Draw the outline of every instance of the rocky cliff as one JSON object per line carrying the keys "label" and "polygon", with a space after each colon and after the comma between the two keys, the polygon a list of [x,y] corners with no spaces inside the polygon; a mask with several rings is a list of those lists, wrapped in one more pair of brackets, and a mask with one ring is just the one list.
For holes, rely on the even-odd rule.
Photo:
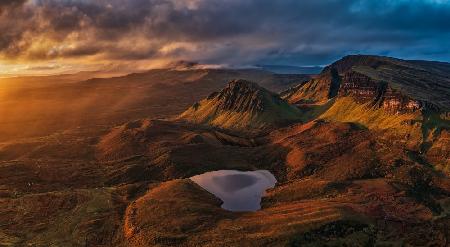
{"label": "rocky cliff", "polygon": [[422,102],[414,99],[391,87],[388,82],[375,80],[370,77],[355,71],[350,71],[343,74],[341,84],[339,89],[338,96],[344,97],[349,96],[355,99],[356,102],[361,103],[369,103],[374,106],[383,108],[385,110],[391,113],[404,113],[417,111],[431,105],[426,102]]}

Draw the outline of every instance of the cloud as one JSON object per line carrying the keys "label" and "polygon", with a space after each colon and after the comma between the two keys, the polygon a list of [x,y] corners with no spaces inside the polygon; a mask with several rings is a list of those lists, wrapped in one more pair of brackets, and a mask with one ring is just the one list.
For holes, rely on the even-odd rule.
{"label": "cloud", "polygon": [[161,60],[193,60],[211,64],[230,64],[243,65],[257,63],[293,64],[302,65],[326,64],[348,53],[368,53],[422,59],[450,60],[450,50],[448,43],[450,35],[450,2],[442,0],[396,0],[365,1],[359,0],[278,0],[96,0],[41,0],[17,1],[7,0],[0,3],[0,58],[12,60],[27,60],[46,61],[60,59],[87,61],[123,62]]}
{"label": "cloud", "polygon": [[0,8],[13,7],[19,6],[26,2],[26,0],[3,0],[1,1],[0,2]]}

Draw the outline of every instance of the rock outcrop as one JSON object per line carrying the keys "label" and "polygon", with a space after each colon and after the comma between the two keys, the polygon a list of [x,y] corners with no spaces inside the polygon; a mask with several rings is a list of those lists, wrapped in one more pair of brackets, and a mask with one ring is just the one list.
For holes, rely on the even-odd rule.
{"label": "rock outcrop", "polygon": [[371,103],[371,105],[382,108],[391,113],[401,113],[414,112],[424,108],[427,104],[421,102],[401,93],[401,92],[390,87],[388,82],[375,80],[361,73],[353,71],[349,71],[342,76],[342,80],[338,95],[342,97],[349,96],[354,98],[356,102],[364,104],[365,103]]}

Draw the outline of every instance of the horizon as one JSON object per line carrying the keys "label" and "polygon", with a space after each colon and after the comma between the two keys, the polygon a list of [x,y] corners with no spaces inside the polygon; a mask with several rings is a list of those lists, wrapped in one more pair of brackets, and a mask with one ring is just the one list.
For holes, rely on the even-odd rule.
{"label": "horizon", "polygon": [[119,0],[109,1],[104,0],[92,2],[80,0],[69,1],[53,0],[8,0],[0,2],[0,30],[4,34],[0,42],[0,77],[31,75],[71,74],[83,71],[112,71],[123,74],[163,67],[176,61],[195,61],[201,64],[228,67],[241,67],[259,65],[294,66],[324,66],[344,56],[354,54],[367,54],[393,57],[408,60],[420,60],[450,62],[450,49],[447,44],[450,37],[450,28],[445,24],[450,22],[450,1],[440,0],[389,1],[365,2],[356,0],[302,1],[285,0],[281,1],[192,0],[186,1],[171,0],[157,1],[136,0],[126,1]]}
{"label": "horizon", "polygon": [[[283,67],[295,69],[319,69],[321,70],[327,66],[347,56],[374,56],[398,59],[406,61],[419,61],[443,63],[450,64],[450,62],[445,61],[433,60],[411,59],[405,59],[397,57],[385,56],[369,54],[350,54],[342,57],[327,64],[315,65],[304,65],[302,66],[286,64],[260,64],[241,66],[236,67],[225,65],[208,65],[192,62],[196,64],[191,68],[184,68],[188,70],[204,69],[213,70],[219,69],[232,70],[245,70],[247,69],[264,70],[277,74],[276,70],[267,67]],[[128,71],[118,71],[112,72],[107,70],[105,71],[101,69],[97,70],[88,70],[72,71],[49,73],[32,74],[28,73],[22,74],[0,74],[0,79],[8,79],[30,77],[41,77],[64,76],[69,76],[86,73],[92,73],[94,76],[90,79],[101,78],[107,78],[122,77],[134,74],[145,73],[152,70],[164,69],[181,70],[185,69],[178,69],[170,65],[171,63],[162,66],[140,70]],[[309,74],[307,73],[279,73],[282,74]],[[320,71],[316,73],[309,73],[312,74],[318,74]],[[189,61],[180,61],[184,63]],[[179,60],[174,62],[180,62]]]}

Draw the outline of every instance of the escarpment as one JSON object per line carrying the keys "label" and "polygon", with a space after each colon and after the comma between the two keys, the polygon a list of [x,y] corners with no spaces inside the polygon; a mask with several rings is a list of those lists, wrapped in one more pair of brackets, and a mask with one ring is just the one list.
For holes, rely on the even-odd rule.
{"label": "escarpment", "polygon": [[357,102],[363,104],[367,103],[376,108],[382,108],[392,114],[401,114],[421,111],[444,112],[449,110],[450,104],[450,80],[444,71],[440,73],[433,73],[437,70],[430,68],[433,62],[415,61],[409,61],[385,57],[375,56],[355,55],[345,57],[326,67],[317,78],[312,79],[300,87],[291,89],[281,94],[283,98],[293,104],[314,103],[323,103],[332,98],[351,97]]}

